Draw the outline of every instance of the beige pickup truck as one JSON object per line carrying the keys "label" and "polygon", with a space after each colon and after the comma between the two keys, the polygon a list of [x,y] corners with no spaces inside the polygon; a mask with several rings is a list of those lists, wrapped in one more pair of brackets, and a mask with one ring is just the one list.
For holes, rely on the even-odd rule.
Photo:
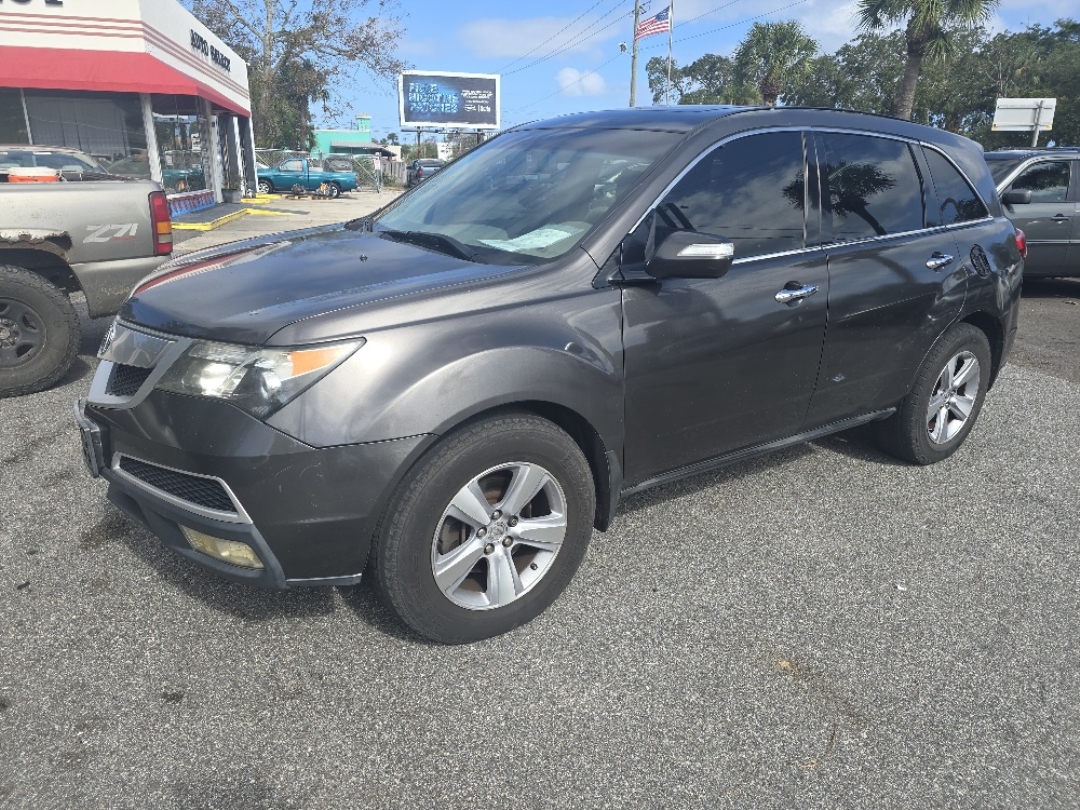
{"label": "beige pickup truck", "polygon": [[83,292],[91,318],[114,315],[138,281],[157,268],[172,251],[172,233],[168,202],[159,184],[88,174],[81,179],[41,183],[0,183],[0,397],[31,393],[54,385],[70,368],[80,344],[80,322],[69,295]]}

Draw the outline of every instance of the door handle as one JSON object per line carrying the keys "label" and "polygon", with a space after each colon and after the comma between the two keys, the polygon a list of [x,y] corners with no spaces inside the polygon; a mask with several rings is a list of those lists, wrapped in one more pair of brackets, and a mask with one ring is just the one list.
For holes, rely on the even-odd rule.
{"label": "door handle", "polygon": [[1054,222],[1061,224],[1069,221],[1071,218],[1062,214],[1058,214],[1051,218]]}
{"label": "door handle", "polygon": [[790,282],[788,286],[776,293],[775,300],[779,303],[785,304],[794,302],[811,296],[817,292],[819,288],[815,285],[807,285],[791,286],[799,284],[797,282]]}
{"label": "door handle", "polygon": [[925,266],[929,269],[936,271],[942,269],[954,261],[954,257],[935,251],[930,258],[926,261]]}

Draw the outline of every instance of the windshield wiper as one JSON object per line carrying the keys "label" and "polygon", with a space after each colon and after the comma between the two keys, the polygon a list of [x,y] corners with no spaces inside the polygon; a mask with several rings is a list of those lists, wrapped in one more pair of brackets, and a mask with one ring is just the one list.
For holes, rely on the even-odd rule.
{"label": "windshield wiper", "polygon": [[427,248],[470,261],[477,261],[477,253],[458,240],[440,233],[387,229],[378,231],[378,233],[400,242],[408,243]]}

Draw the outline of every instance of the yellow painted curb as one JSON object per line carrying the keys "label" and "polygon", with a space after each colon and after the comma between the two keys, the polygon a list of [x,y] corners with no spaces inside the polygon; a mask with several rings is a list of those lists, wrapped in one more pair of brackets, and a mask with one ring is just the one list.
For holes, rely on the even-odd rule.
{"label": "yellow painted curb", "polygon": [[175,230],[189,230],[205,232],[214,230],[227,223],[246,215],[251,212],[247,209],[241,209],[206,222],[173,222],[171,227]]}
{"label": "yellow painted curb", "polygon": [[256,209],[251,209],[246,212],[252,215],[267,216],[293,216],[298,214],[300,212],[292,212],[276,211]]}
{"label": "yellow painted curb", "polygon": [[260,195],[262,194],[251,197],[243,198],[242,203],[246,205],[262,205],[274,202],[277,199],[277,195],[269,194],[271,195]]}

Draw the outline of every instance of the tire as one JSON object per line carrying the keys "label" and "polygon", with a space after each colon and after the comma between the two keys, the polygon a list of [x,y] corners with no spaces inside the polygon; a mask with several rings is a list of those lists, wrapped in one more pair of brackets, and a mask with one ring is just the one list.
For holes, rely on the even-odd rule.
{"label": "tire", "polygon": [[77,355],[81,334],[78,316],[66,294],[36,274],[12,266],[0,266],[0,397],[15,396],[36,392],[54,385],[68,371]]}
{"label": "tire", "polygon": [[[564,590],[584,558],[591,535],[596,497],[590,468],[580,449],[564,431],[547,421],[531,415],[515,413],[484,419],[442,439],[406,476],[391,499],[373,545],[371,562],[380,592],[401,621],[423,637],[443,644],[464,644],[500,635],[527,623],[544,611]],[[530,489],[517,493],[519,482]]]}
{"label": "tire", "polygon": [[982,408],[991,372],[991,351],[985,333],[970,324],[958,324],[950,329],[930,352],[919,371],[912,389],[894,416],[875,424],[875,435],[880,447],[890,454],[919,465],[928,465],[948,458],[958,449],[972,429]]}
{"label": "tire", "polygon": [[258,193],[263,194],[268,194],[273,193],[274,189],[273,184],[268,180],[260,179],[257,184]]}
{"label": "tire", "polygon": [[342,190],[339,184],[332,182],[328,184],[327,192],[330,198],[333,199],[340,197]]}

